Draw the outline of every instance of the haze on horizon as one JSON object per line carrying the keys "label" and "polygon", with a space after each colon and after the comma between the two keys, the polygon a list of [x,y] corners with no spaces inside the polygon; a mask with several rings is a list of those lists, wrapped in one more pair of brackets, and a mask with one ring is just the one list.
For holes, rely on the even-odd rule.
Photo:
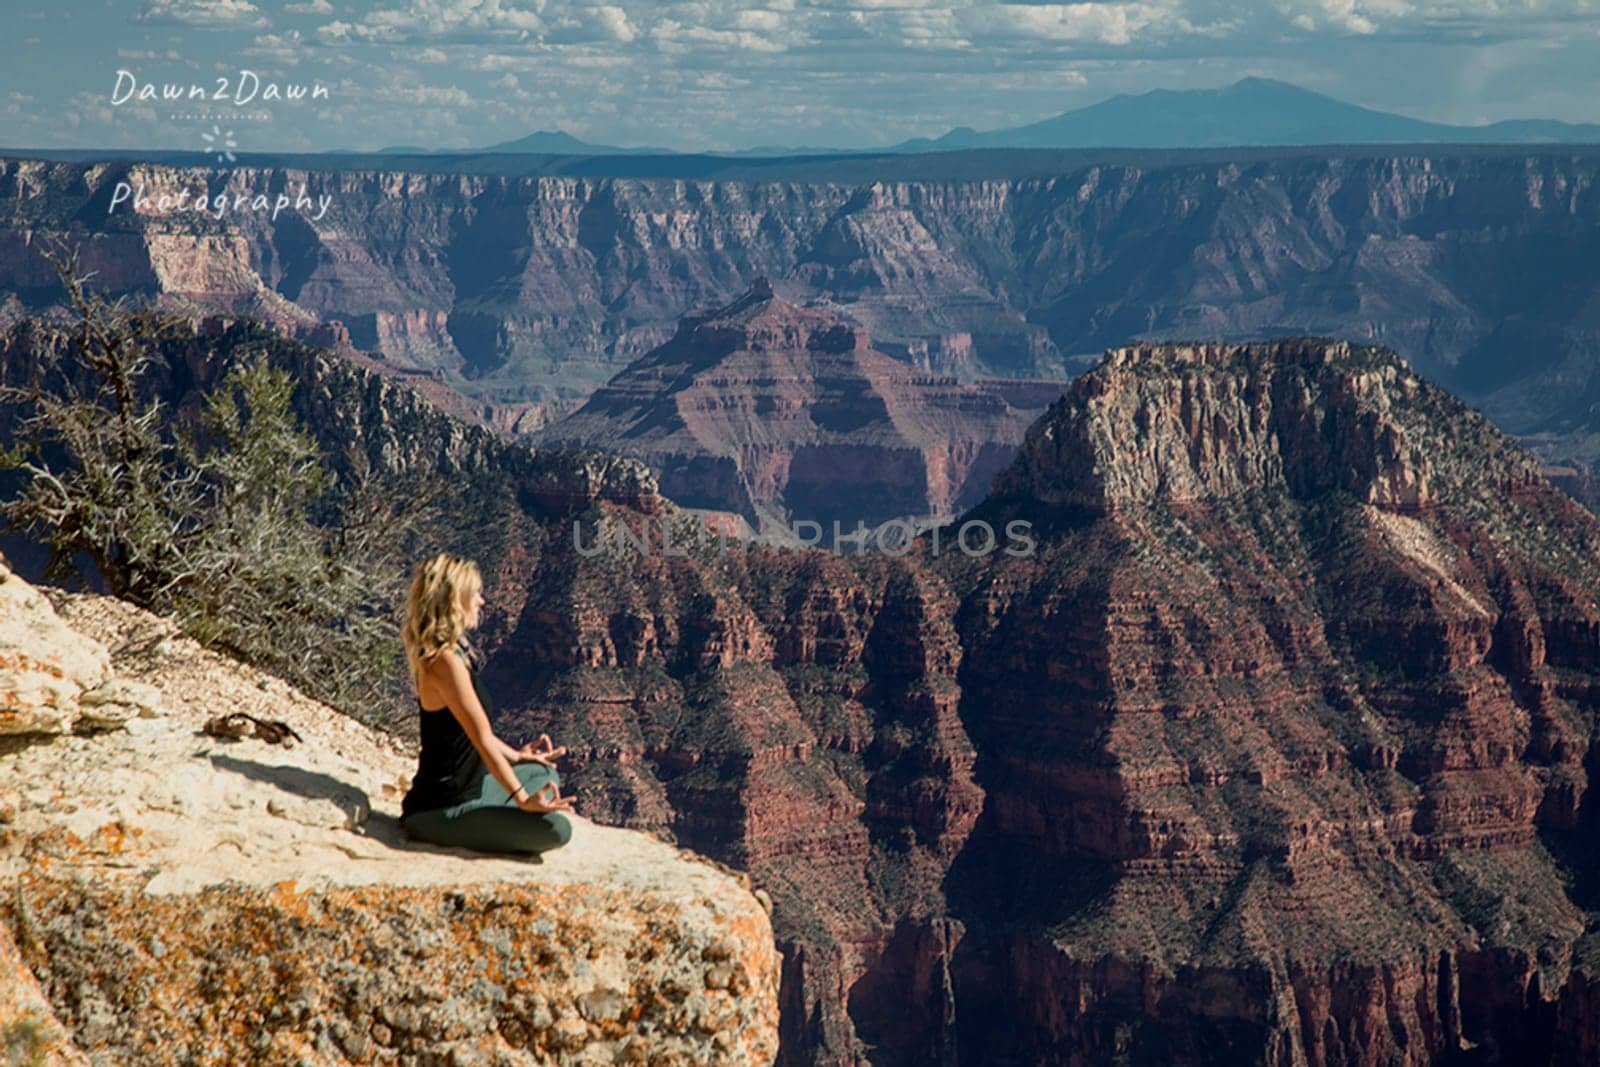
{"label": "haze on horizon", "polygon": [[[563,0],[294,0],[277,6],[251,0],[27,0],[7,13],[0,48],[0,146],[204,150],[201,133],[231,131],[239,151],[371,150],[398,144],[440,148],[478,147],[518,139],[535,130],[561,130],[592,143],[706,152],[773,146],[875,148],[964,126],[984,131],[1029,124],[1124,93],[1222,87],[1249,75],[1279,79],[1362,106],[1435,122],[1473,126],[1512,118],[1599,122],[1600,0],[1304,0],[1239,5],[1200,0],[1060,4],[767,0],[758,7],[715,0],[591,5]],[[215,84],[248,68],[265,84],[328,86],[328,97],[313,104],[256,101],[242,110],[222,104],[111,103],[120,68],[148,83]]]}

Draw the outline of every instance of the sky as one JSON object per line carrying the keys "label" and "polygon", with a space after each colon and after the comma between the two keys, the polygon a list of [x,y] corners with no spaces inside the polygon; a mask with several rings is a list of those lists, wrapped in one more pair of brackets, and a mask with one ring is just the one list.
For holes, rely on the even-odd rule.
{"label": "sky", "polygon": [[[542,130],[563,130],[593,143],[712,152],[771,145],[870,148],[968,126],[983,131],[1026,124],[1123,93],[1221,87],[1249,75],[1281,79],[1357,104],[1438,122],[1477,124],[1515,117],[1600,122],[1600,0],[1286,0],[1234,3],[1211,0],[1051,3],[788,0],[588,3],[544,0],[6,0],[0,19],[0,147],[212,149],[232,141],[239,151],[373,150],[384,146],[481,147]],[[180,102],[139,99],[164,85],[186,94]]]}

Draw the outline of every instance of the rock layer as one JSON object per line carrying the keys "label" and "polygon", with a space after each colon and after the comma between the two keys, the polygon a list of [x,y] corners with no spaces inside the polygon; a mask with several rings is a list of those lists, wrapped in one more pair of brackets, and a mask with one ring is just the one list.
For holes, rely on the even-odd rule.
{"label": "rock layer", "polygon": [[[1404,353],[1420,371],[1475,399],[1512,431],[1573,435],[1600,391],[1595,362],[1596,155],[1586,151],[1376,148],[1272,156],[1262,151],[1101,163],[1075,158],[1055,174],[1017,179],[832,181],[819,163],[814,180],[743,181],[459,175],[232,167],[224,175],[145,164],[0,161],[0,288],[31,309],[59,298],[37,242],[93,217],[96,233],[81,242],[86,263],[113,292],[160,293],[195,310],[261,315],[294,332],[340,322],[352,344],[399,368],[445,369],[457,387],[503,402],[561,403],[585,396],[672,335],[683,309],[723,305],[765,276],[791,297],[827,299],[871,334],[880,350],[934,372],[1060,378],[1081,357],[1134,340],[1197,336],[1237,340],[1310,332],[1383,343]],[[107,210],[117,182],[162,189],[299,190],[331,198],[326,216],[207,218]]]}

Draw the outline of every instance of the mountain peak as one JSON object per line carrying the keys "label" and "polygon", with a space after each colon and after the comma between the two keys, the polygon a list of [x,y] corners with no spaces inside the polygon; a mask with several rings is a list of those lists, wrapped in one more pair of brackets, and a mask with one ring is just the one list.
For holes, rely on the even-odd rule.
{"label": "mountain peak", "polygon": [[728,304],[705,313],[699,316],[703,321],[719,321],[738,318],[747,318],[764,310],[767,305],[775,302],[785,308],[793,308],[794,306],[776,296],[768,278],[761,276],[755,279],[745,291]]}
{"label": "mountain peak", "polygon": [[1295,338],[1244,344],[1146,344],[1112,350],[1031,428],[1020,454],[994,484],[997,495],[1026,494],[1048,504],[1082,506],[1091,510],[1236,497],[1259,490],[1304,499],[1342,492],[1368,504],[1404,511],[1430,507],[1444,497],[1515,491],[1537,480],[1537,462],[1478,414],[1416,375],[1390,350],[1319,338]]}
{"label": "mountain peak", "polygon": [[797,306],[777,295],[769,279],[763,276],[755,279],[746,290],[728,304],[705,311],[691,313],[682,317],[676,339],[690,341],[699,352],[719,358],[736,350],[808,349],[827,353],[869,348],[869,339],[863,330],[846,323],[824,310]]}
{"label": "mountain peak", "polygon": [[1312,91],[1292,83],[1276,79],[1250,74],[1224,87],[1223,91],[1258,90],[1287,91],[1298,93],[1308,93]]}
{"label": "mountain peak", "polygon": [[1600,134],[1600,127],[1536,121],[1503,122],[1488,126],[1457,126],[1394,114],[1347,102],[1289,82],[1253,75],[1215,89],[1159,89],[1113,96],[1101,102],[1018,127],[977,133],[959,128],[934,141],[909,141],[893,147],[899,151],[924,151],[930,147],[974,149],[1029,148],[1047,149],[1128,148],[1200,148],[1230,146],[1280,146],[1341,144],[1591,142]]}

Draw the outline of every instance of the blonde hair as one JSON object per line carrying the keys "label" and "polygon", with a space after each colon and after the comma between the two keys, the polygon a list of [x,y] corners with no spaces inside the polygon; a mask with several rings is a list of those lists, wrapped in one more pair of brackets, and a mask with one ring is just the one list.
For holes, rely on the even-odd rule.
{"label": "blonde hair", "polygon": [[466,643],[467,602],[483,589],[481,573],[475,562],[447,553],[440,553],[417,564],[411,583],[401,635],[413,684],[419,684],[423,663],[445,649]]}

